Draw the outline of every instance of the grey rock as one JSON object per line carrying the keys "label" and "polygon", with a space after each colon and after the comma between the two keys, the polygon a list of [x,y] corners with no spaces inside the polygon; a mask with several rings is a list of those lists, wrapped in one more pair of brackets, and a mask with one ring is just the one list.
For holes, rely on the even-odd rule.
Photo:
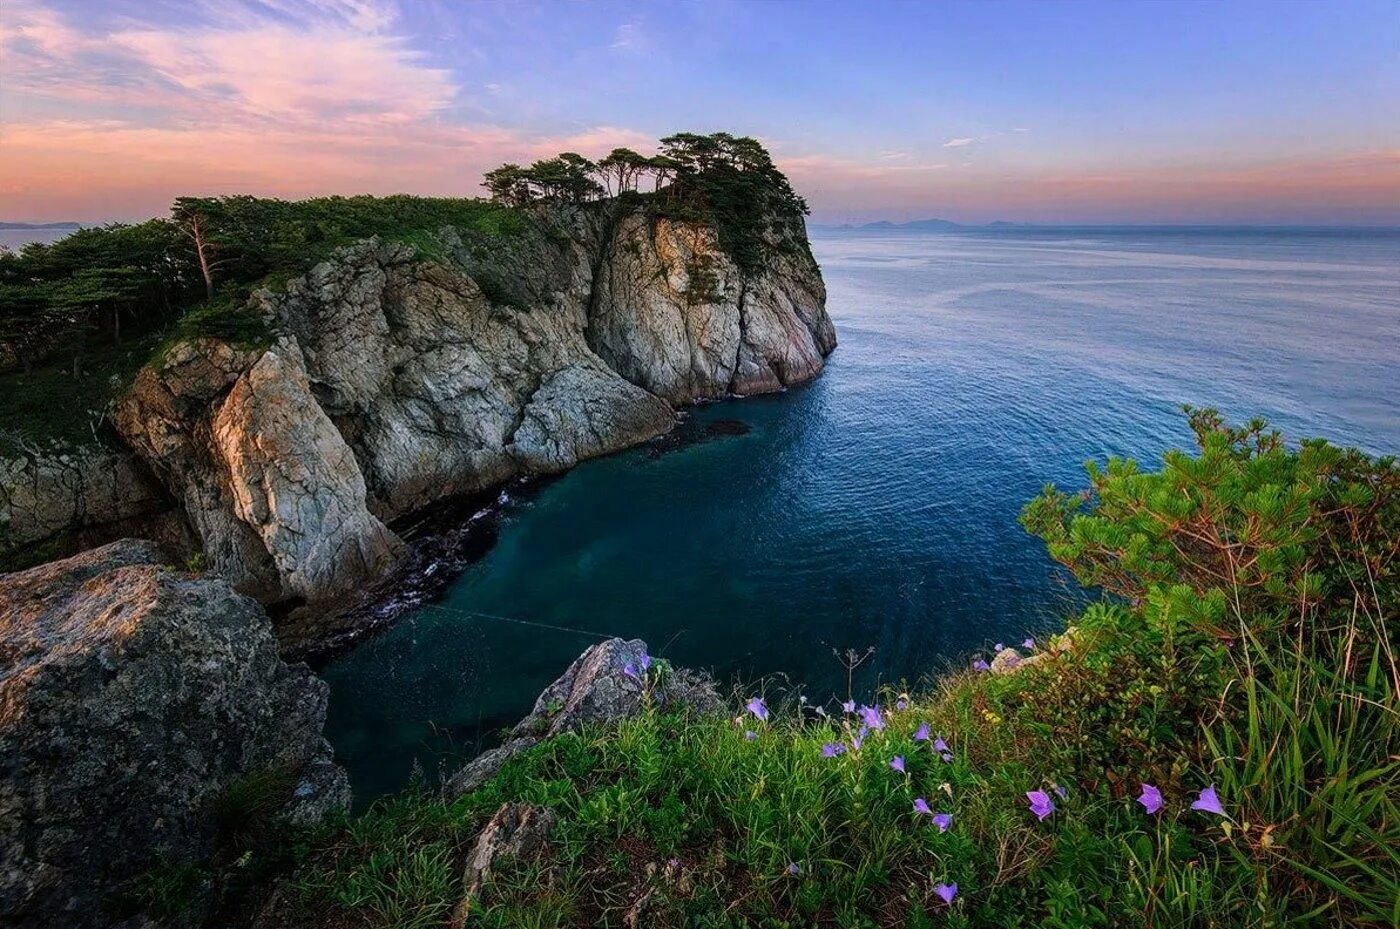
{"label": "grey rock", "polygon": [[835,332],[825,308],[825,290],[817,267],[805,245],[805,230],[793,229],[771,236],[776,254],[760,273],[748,279],[720,248],[716,232],[706,225],[651,219],[638,213],[619,220],[597,281],[589,318],[588,338],[598,354],[627,379],[677,404],[725,396],[770,392],[810,380],[823,370],[824,358],[836,345]]}
{"label": "grey rock", "polygon": [[77,447],[37,448],[15,440],[0,442],[0,560],[26,560],[27,551],[58,549],[60,554],[101,544],[129,534],[156,535],[180,548],[182,522],[173,501],[137,457],[130,452],[93,445]]}
{"label": "grey rock", "polygon": [[450,777],[443,790],[451,798],[472,791],[492,778],[507,761],[543,740],[588,725],[617,722],[640,713],[645,706],[644,693],[648,688],[651,704],[665,710],[684,708],[699,713],[718,712],[723,706],[709,676],[685,669],[665,668],[655,664],[644,682],[640,674],[635,677],[625,672],[629,663],[636,672],[647,649],[644,641],[613,638],[590,647],[573,662],[565,673],[539,695],[531,712],[514,727],[511,741],[478,757]]}
{"label": "grey rock", "polygon": [[302,358],[293,340],[283,338],[238,379],[212,418],[210,440],[228,477],[234,515],[254,530],[273,562],[285,594],[313,599],[344,593],[382,575],[397,562],[405,550],[401,541],[367,510],[364,481],[351,450],[311,394]]}
{"label": "grey rock", "polygon": [[557,823],[557,816],[549,809],[525,804],[507,803],[500,807],[479,835],[465,865],[462,880],[462,899],[448,925],[458,927],[467,925],[470,907],[483,885],[491,876],[494,868],[504,860],[527,858],[542,849]]}
{"label": "grey rock", "polygon": [[219,800],[243,778],[269,774],[292,777],[296,785],[282,812],[294,821],[309,822],[348,800],[348,787],[321,734],[328,689],[303,666],[288,666],[278,658],[270,624],[262,608],[218,579],[192,577],[162,566],[161,552],[151,543],[126,539],[60,562],[0,577],[0,924],[17,927],[110,925],[105,906],[128,882],[156,866],[201,861],[216,841]]}
{"label": "grey rock", "polygon": [[501,746],[484,752],[453,774],[444,785],[443,793],[449,797],[457,797],[475,790],[496,776],[508,761],[539,743],[539,737],[525,736],[511,739]]}

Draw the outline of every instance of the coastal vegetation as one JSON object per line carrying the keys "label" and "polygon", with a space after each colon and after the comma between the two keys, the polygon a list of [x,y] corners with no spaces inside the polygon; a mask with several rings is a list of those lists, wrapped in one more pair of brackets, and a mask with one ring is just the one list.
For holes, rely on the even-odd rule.
{"label": "coastal vegetation", "polygon": [[[659,155],[649,158],[621,148],[596,163],[571,152],[523,168],[508,164],[485,175],[490,199],[395,196],[324,197],[293,201],[246,196],[178,198],[168,218],[82,229],[51,244],[34,243],[17,252],[0,250],[0,420],[8,431],[27,440],[91,438],[106,406],[145,360],[176,339],[206,335],[241,344],[266,344],[270,326],[248,302],[258,288],[279,287],[342,247],[372,236],[413,245],[423,257],[446,258],[439,233],[450,226],[469,248],[484,255],[539,227],[540,215],[561,205],[582,209],[646,209],[652,217],[712,223],[724,249],[745,272],[756,271],[775,249],[805,247],[805,236],[789,234],[807,209],[759,142],[742,136],[680,133],[661,140]],[[475,268],[485,290],[504,293],[486,269]]]}
{"label": "coastal vegetation", "polygon": [[[1400,599],[1400,470],[1394,461],[1312,440],[1291,446],[1261,421],[1234,428],[1209,410],[1189,413],[1198,448],[1169,454],[1155,473],[1122,459],[1089,468],[1089,490],[1079,495],[1048,488],[1025,508],[1022,522],[1077,579],[1102,593],[1059,637],[985,654],[927,688],[809,696],[755,687],[738,694],[731,715],[689,715],[650,709],[615,726],[562,735],[513,760],[486,786],[450,802],[420,786],[291,844],[249,854],[290,856],[297,862],[282,891],[303,925],[432,926],[447,924],[462,901],[462,863],[485,819],[506,800],[549,808],[559,821],[542,850],[498,866],[465,913],[469,925],[1165,927],[1392,926],[1400,922],[1400,747],[1395,615]],[[658,687],[672,671],[659,659],[639,673]]]}

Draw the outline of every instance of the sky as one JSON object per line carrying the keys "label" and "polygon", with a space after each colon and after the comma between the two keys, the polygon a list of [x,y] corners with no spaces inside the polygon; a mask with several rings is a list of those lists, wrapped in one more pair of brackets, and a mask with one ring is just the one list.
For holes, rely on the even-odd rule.
{"label": "sky", "polygon": [[677,131],[727,131],[761,138],[823,224],[939,217],[963,222],[1400,224],[1400,2],[1121,2],[621,2],[569,0],[0,0],[0,220],[97,222],[163,215],[174,196],[240,193],[280,196],[395,192],[476,196],[483,170],[572,150],[595,157],[620,144],[651,152],[658,137]]}

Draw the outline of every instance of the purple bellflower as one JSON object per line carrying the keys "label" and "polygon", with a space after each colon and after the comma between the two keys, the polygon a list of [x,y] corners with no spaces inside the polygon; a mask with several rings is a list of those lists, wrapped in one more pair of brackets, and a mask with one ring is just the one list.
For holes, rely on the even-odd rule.
{"label": "purple bellflower", "polygon": [[1144,782],[1141,786],[1141,793],[1136,801],[1143,806],[1146,813],[1150,815],[1158,813],[1162,808],[1164,804],[1162,795],[1157,787],[1149,783]]}
{"label": "purple bellflower", "polygon": [[1049,795],[1043,790],[1034,790],[1026,793],[1029,803],[1029,809],[1042,821],[1054,812],[1055,806]]}
{"label": "purple bellflower", "polygon": [[1222,816],[1226,815],[1217,795],[1215,785],[1212,784],[1200,792],[1198,799],[1191,804],[1191,809]]}

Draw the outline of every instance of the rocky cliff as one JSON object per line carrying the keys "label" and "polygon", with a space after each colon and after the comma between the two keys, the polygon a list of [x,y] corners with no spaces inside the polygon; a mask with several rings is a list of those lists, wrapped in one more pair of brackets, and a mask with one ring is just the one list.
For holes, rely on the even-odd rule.
{"label": "rocky cliff", "polygon": [[747,276],[726,256],[712,227],[608,208],[551,209],[535,215],[527,232],[485,248],[445,228],[427,250],[373,239],[342,250],[281,290],[256,293],[254,303],[276,334],[268,347],[254,349],[208,339],[181,342],[142,371],[115,415],[120,432],[183,507],[211,567],[243,591],[267,601],[323,601],[345,594],[392,569],[404,548],[387,523],[451,495],[480,490],[518,476],[550,473],[658,436],[675,425],[674,404],[781,389],[815,377],[835,343],[821,279],[799,223],[770,230],[771,261]]}
{"label": "rocky cliff", "polygon": [[129,539],[30,570],[0,577],[0,925],[19,927],[93,927],[118,925],[119,898],[139,887],[141,878],[164,867],[192,868],[205,862],[231,824],[222,820],[255,815],[246,800],[250,785],[262,784],[258,810],[302,823],[348,802],[348,785],[321,734],[328,688],[303,666],[287,666],[278,656],[270,622],[260,606],[219,579],[193,577],[162,566],[163,557],[153,544]]}
{"label": "rocky cliff", "polygon": [[129,451],[92,446],[83,448],[39,448],[16,441],[0,441],[0,566],[26,567],[132,534],[160,540],[176,551],[189,547],[176,505],[139,459]]}

